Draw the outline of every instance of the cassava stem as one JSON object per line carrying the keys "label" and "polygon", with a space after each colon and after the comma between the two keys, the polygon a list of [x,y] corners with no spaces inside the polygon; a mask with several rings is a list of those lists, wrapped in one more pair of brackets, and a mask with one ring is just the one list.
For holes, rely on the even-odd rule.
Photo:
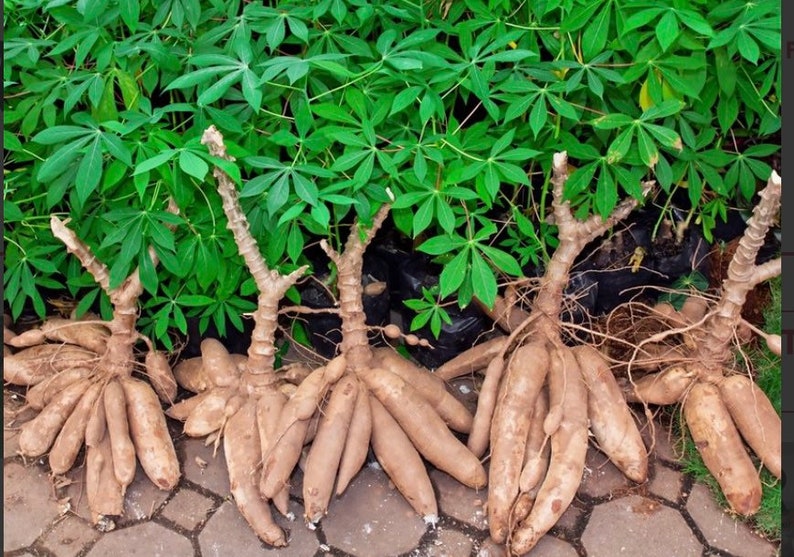
{"label": "cassava stem", "polygon": [[[259,291],[258,306],[254,316],[255,324],[248,353],[247,379],[254,382],[254,375],[260,375],[255,379],[258,386],[275,383],[274,367],[276,350],[275,341],[277,326],[278,304],[286,292],[305,272],[308,267],[303,266],[284,276],[268,267],[260,252],[257,244],[250,232],[248,222],[239,203],[239,196],[233,180],[217,165],[212,172],[218,183],[218,190],[223,202],[223,208],[228,220],[227,226],[232,232],[239,251],[249,269]],[[215,126],[210,126],[203,134],[201,143],[207,146],[211,155],[229,161],[235,161],[233,157],[228,154],[222,136]]]}
{"label": "cassava stem", "polygon": [[341,353],[347,355],[349,369],[354,372],[367,367],[372,356],[367,335],[366,317],[363,306],[363,289],[361,282],[363,267],[363,256],[366,249],[383,223],[390,210],[390,204],[383,204],[375,215],[369,228],[362,229],[358,220],[350,232],[341,254],[334,250],[325,240],[321,240],[321,247],[336,266],[338,275],[337,285],[339,293],[340,315],[342,319],[342,332]]}
{"label": "cassava stem", "polygon": [[728,268],[728,275],[722,286],[723,294],[716,306],[699,349],[701,355],[709,361],[721,361],[731,353],[727,348],[741,319],[741,311],[749,291],[762,282],[780,274],[781,268],[781,257],[776,258],[761,265],[754,264],[759,250],[764,243],[765,238],[779,211],[782,188],[782,178],[773,170],[764,189],[759,193],[760,199],[747,223],[746,228]]}

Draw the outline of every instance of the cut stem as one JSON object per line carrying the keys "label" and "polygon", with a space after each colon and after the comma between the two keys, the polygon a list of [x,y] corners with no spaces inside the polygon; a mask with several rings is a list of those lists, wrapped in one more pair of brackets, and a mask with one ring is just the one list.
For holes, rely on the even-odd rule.
{"label": "cut stem", "polygon": [[779,175],[773,171],[764,189],[759,193],[760,199],[747,222],[747,226],[728,268],[727,276],[722,285],[722,295],[711,317],[705,338],[700,345],[700,355],[708,361],[722,361],[730,356],[729,346],[734,337],[734,333],[741,320],[741,311],[748,293],[758,284],[781,273],[781,258],[759,265],[755,264],[756,257],[765,240],[766,235],[779,213],[782,188],[782,181]]}
{"label": "cut stem", "polygon": [[[269,269],[249,228],[249,224],[239,202],[239,195],[232,179],[220,168],[216,166],[212,172],[218,183],[218,191],[222,199],[224,212],[228,219],[227,228],[232,232],[239,251],[250,271],[259,291],[258,308],[254,314],[255,324],[248,353],[249,357],[246,374],[247,379],[258,384],[269,384],[275,381],[275,340],[277,328],[278,305],[285,293],[305,272],[308,266],[303,266],[287,275],[281,275],[277,271]],[[236,160],[227,153],[222,134],[213,126],[209,126],[202,135],[201,143],[207,146],[211,155],[231,162]],[[268,379],[263,381],[265,375],[269,375]]]}
{"label": "cut stem", "polygon": [[366,317],[363,306],[363,288],[361,283],[364,252],[383,223],[390,209],[390,204],[383,204],[374,217],[371,226],[364,231],[357,219],[349,234],[342,254],[336,252],[325,240],[321,240],[321,247],[337,267],[338,277],[337,283],[339,297],[342,337],[340,351],[347,356],[347,363],[354,372],[367,367],[371,358],[371,351],[367,334]]}
{"label": "cut stem", "polygon": [[[106,293],[113,306],[113,318],[105,324],[111,333],[107,341],[107,350],[102,356],[101,367],[116,376],[128,376],[132,373],[134,362],[132,355],[132,347],[140,337],[136,330],[138,311],[137,301],[143,290],[138,267],[117,288],[111,288],[108,267],[98,260],[89,246],[78,237],[74,231],[67,227],[69,219],[62,221],[56,215],[52,215],[50,225],[54,236],[63,242],[68,252],[76,256],[83,266]],[[148,252],[154,266],[160,261],[155,252],[151,246]],[[174,213],[179,211],[171,199],[167,211]]]}
{"label": "cut stem", "polygon": [[[575,260],[587,244],[604,233],[615,224],[626,217],[638,204],[638,200],[632,198],[622,201],[605,220],[596,214],[584,221],[577,221],[571,211],[570,202],[564,199],[564,186],[568,179],[567,152],[554,153],[552,184],[554,221],[558,228],[559,247],[555,251],[549,261],[536,296],[533,308],[544,316],[539,323],[543,329],[547,325],[553,325],[553,329],[548,329],[549,334],[559,335],[559,316],[562,310],[563,294],[569,280],[569,274]],[[645,197],[653,186],[654,182],[643,182],[642,192]]]}

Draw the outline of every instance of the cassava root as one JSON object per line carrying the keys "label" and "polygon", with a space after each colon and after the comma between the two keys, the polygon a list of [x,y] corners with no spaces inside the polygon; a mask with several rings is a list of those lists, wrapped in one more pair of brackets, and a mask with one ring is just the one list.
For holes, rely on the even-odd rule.
{"label": "cassava root", "polygon": [[[27,387],[27,402],[38,414],[20,428],[19,451],[23,457],[35,458],[47,454],[51,471],[58,476],[72,469],[82,448],[86,447],[86,492],[92,519],[97,524],[104,516],[121,514],[126,487],[133,481],[138,461],[151,481],[160,489],[169,490],[175,488],[180,476],[180,469],[161,404],[173,400],[176,394],[176,383],[165,355],[154,350],[151,342],[136,331],[137,299],[143,291],[137,268],[119,287],[111,288],[108,268],[98,261],[86,244],[56,216],[51,216],[51,229],[108,295],[113,306],[112,320],[49,317],[39,326],[16,336],[5,335],[4,342],[17,350],[4,358],[4,381]],[[137,363],[134,356],[134,344],[143,339],[150,348],[140,369],[151,383],[133,377]],[[148,253],[156,265],[157,258],[152,249]]]}
{"label": "cassava root", "polygon": [[[529,310],[520,309],[507,298],[498,297],[494,308],[483,308],[507,334],[474,347],[439,367],[437,374],[444,380],[486,369],[467,445],[475,455],[484,456],[490,446],[488,517],[491,543],[504,544],[513,555],[529,552],[557,521],[570,504],[581,481],[588,444],[588,426],[592,429],[601,449],[633,481],[641,483],[647,480],[647,453],[626,401],[603,356],[594,348],[566,346],[560,332],[563,295],[574,260],[585,246],[627,215],[639,202],[633,199],[621,202],[607,219],[596,216],[582,222],[575,219],[563,194],[568,175],[567,156],[565,152],[554,155],[552,174],[554,223],[558,226],[559,245],[548,263]],[[651,182],[642,185],[643,196],[651,190]]]}
{"label": "cassava root", "polygon": [[[756,256],[779,210],[782,182],[778,174],[773,172],[762,191],[731,262],[718,299],[714,303],[701,296],[689,296],[679,311],[665,310],[673,318],[668,321],[669,329],[639,342],[634,353],[641,351],[644,344],[683,337],[681,344],[671,346],[681,356],[677,361],[659,364],[646,375],[637,378],[630,373],[623,386],[628,400],[651,405],[683,404],[685,424],[705,464],[718,483],[732,510],[738,514],[748,516],[758,512],[761,500],[760,466],[755,464],[745,446],[774,477],[781,479],[781,418],[766,395],[752,380],[752,370],[741,369],[732,349],[746,324],[740,314],[749,290],[780,273],[781,258],[756,265]],[[755,330],[774,349],[780,340]],[[634,367],[635,359],[629,358],[626,364],[630,372]]]}

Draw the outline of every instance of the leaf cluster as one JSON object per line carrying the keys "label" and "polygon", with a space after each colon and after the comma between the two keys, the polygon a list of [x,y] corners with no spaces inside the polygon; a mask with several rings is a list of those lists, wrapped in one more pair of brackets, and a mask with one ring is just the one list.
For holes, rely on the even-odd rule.
{"label": "leaf cluster", "polygon": [[[438,299],[455,296],[465,305],[475,296],[490,305],[502,274],[517,275],[546,257],[555,244],[555,229],[546,222],[551,155],[568,150],[573,169],[566,194],[581,214],[608,214],[623,195],[638,196],[640,179],[654,177],[667,197],[685,191],[700,224],[708,234],[730,204],[749,200],[770,171],[769,158],[779,153],[780,103],[780,7],[770,1],[578,0],[429,2],[356,0],[254,2],[209,0],[6,0],[4,18],[5,300],[15,318],[28,302],[42,315],[47,292],[68,289],[85,310],[97,301],[107,310],[107,300],[75,262],[63,255],[47,227],[49,213],[71,217],[79,233],[109,266],[114,285],[138,267],[146,290],[141,325],[168,345],[170,328],[186,331],[186,317],[241,328],[240,314],[252,308],[253,286],[244,273],[209,174],[218,165],[236,180],[248,221],[269,265],[287,271],[304,262],[306,248],[323,237],[338,247],[341,227],[356,217],[367,222],[376,207],[395,198],[392,216],[396,228],[444,265]],[[223,132],[235,164],[213,159],[199,143],[201,132],[212,123]],[[165,211],[170,198],[181,208],[177,218]],[[444,314],[430,306],[436,326]],[[161,264],[154,266],[148,248],[152,246]]]}

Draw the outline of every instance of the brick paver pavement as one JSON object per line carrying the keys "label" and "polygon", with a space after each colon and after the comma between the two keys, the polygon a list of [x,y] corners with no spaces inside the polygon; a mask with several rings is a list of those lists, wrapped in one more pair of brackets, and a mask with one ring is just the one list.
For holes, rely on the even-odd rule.
{"label": "brick paver pavement", "polygon": [[[201,441],[177,435],[176,445],[184,473],[177,488],[169,493],[156,489],[140,471],[128,489],[123,517],[103,525],[103,532],[91,524],[81,484],[84,471],[78,467],[54,486],[45,461],[25,462],[16,454],[16,427],[27,417],[23,414],[10,420],[20,401],[4,396],[4,557],[38,556],[51,557],[224,557],[273,556],[286,557],[504,557],[504,549],[487,544],[486,493],[465,488],[440,471],[430,471],[437,492],[441,514],[438,524],[430,528],[416,515],[378,467],[371,464],[361,471],[343,496],[332,501],[328,516],[314,529],[307,528],[300,517],[300,471],[295,473],[291,509],[298,518],[291,520],[279,516],[277,520],[289,533],[290,547],[276,550],[264,546],[248,527],[231,498],[221,448],[215,453]],[[779,545],[757,536],[749,527],[722,511],[707,490],[680,472],[668,440],[658,431],[648,484],[637,486],[626,480],[604,456],[591,448],[583,481],[576,499],[549,534],[529,553],[530,557],[678,557],[699,556],[772,557],[779,554]]]}

